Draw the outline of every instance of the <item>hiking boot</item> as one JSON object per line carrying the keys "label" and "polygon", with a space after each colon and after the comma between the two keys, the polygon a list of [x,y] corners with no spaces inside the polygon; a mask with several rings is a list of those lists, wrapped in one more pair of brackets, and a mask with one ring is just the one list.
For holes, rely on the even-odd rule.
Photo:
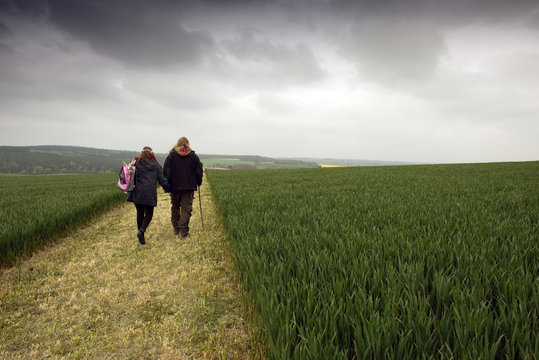
{"label": "hiking boot", "polygon": [[144,245],[145,243],[144,235],[144,231],[143,230],[139,230],[137,234],[138,239],[140,243],[140,244]]}

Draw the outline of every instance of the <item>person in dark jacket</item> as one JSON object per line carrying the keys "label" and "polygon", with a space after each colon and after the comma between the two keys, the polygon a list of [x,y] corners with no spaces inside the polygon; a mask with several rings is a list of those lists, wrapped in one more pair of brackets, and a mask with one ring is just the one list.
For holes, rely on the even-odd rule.
{"label": "person in dark jacket", "polygon": [[189,223],[192,211],[192,207],[194,196],[194,191],[202,184],[203,166],[195,152],[190,147],[187,137],[181,137],[174,148],[170,151],[164,165],[164,173],[170,185],[171,201],[172,205],[171,210],[171,220],[175,234],[179,234],[183,238],[189,236]]}
{"label": "person in dark jacket", "polygon": [[141,244],[145,245],[145,239],[144,235],[153,217],[154,207],[157,207],[157,181],[167,193],[170,189],[167,179],[163,175],[162,168],[150,147],[144,147],[142,152],[136,160],[135,181],[135,189],[127,194],[127,201],[134,203],[137,211],[137,223],[138,231],[137,236]]}

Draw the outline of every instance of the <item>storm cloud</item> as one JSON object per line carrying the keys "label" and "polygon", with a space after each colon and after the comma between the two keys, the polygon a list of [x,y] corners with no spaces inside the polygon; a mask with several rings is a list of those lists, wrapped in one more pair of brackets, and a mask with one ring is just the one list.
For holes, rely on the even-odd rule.
{"label": "storm cloud", "polygon": [[[179,136],[188,136],[196,149],[203,153],[256,154],[268,156],[356,158],[421,162],[457,162],[535,160],[539,159],[539,67],[539,2],[530,0],[382,1],[322,0],[152,1],[56,0],[30,1],[0,0],[0,145],[63,144],[134,150],[148,144],[158,151],[166,151]],[[125,137],[126,128],[138,129]]]}
{"label": "storm cloud", "polygon": [[144,67],[157,67],[178,64],[184,65],[199,62],[214,47],[213,40],[208,32],[188,31],[182,27],[175,17],[161,11],[154,14],[148,13],[139,4],[135,3],[130,6],[119,7],[110,2],[55,0],[50,2],[50,21],[56,26],[76,38],[86,41],[97,51],[127,64]]}

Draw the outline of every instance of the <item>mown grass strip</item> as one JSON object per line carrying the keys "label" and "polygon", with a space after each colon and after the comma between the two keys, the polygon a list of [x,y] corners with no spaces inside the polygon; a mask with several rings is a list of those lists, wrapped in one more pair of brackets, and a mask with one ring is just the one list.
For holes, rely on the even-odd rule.
{"label": "mown grass strip", "polygon": [[114,205],[125,201],[125,196],[116,186],[117,174],[89,174],[87,175],[56,175],[36,176],[0,175],[0,245],[0,266],[12,265],[19,256],[27,255],[75,227],[87,222],[98,214]]}
{"label": "mown grass strip", "polygon": [[270,359],[319,358],[323,359],[378,358],[401,359],[431,358],[532,358],[538,353],[539,313],[539,162],[516,163],[260,171],[209,171],[208,177],[234,253],[236,265],[243,284],[254,300],[268,339],[267,354]]}

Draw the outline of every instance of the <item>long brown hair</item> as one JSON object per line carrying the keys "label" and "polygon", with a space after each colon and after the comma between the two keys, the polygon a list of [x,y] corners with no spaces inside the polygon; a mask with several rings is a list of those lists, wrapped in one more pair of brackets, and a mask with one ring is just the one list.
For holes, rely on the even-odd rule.
{"label": "long brown hair", "polygon": [[153,151],[151,147],[147,146],[145,146],[142,151],[138,158],[138,162],[139,162],[144,159],[146,159],[149,161],[153,159],[158,165],[162,168],[161,164],[158,162]]}

